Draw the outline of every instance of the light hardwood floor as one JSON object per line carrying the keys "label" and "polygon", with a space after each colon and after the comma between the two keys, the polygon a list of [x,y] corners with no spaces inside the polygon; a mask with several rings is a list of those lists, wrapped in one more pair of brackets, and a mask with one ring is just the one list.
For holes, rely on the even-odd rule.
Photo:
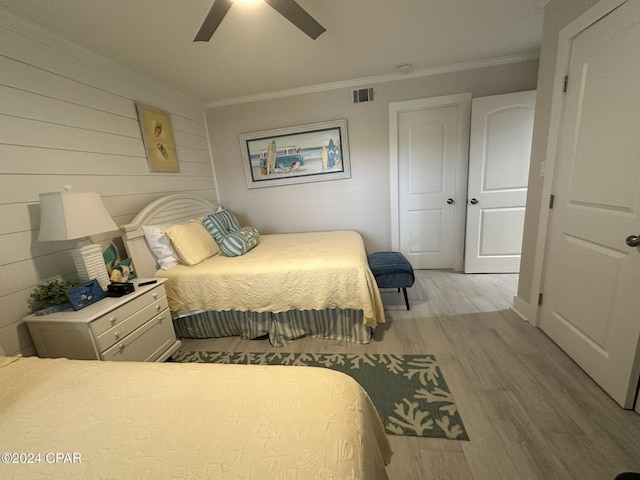
{"label": "light hardwood floor", "polygon": [[[640,414],[619,408],[582,370],[539,330],[523,321],[509,309],[517,286],[517,275],[466,275],[452,272],[416,270],[416,284],[408,291],[412,311],[406,311],[402,294],[391,290],[382,291],[388,322],[377,330],[370,345],[362,345],[304,338],[278,350],[290,352],[321,352],[423,353],[434,354],[459,408],[471,441],[444,440],[388,435],[395,454],[387,471],[393,480],[419,479],[492,480],[539,479],[613,480],[618,473],[629,471],[640,472]],[[237,338],[184,341],[183,350],[195,349],[263,352],[277,350],[265,340],[241,340]]]}

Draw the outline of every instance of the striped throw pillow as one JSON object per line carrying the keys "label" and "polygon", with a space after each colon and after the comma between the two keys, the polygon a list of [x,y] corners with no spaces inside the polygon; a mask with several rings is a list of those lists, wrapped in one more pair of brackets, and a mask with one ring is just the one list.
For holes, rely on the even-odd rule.
{"label": "striped throw pillow", "polygon": [[229,257],[239,256],[244,254],[259,244],[259,233],[254,227],[243,227],[242,228],[225,236],[219,244],[220,248],[222,254]]}
{"label": "striped throw pillow", "polygon": [[223,241],[224,237],[230,233],[238,231],[240,226],[237,220],[231,212],[227,210],[223,210],[206,216],[202,219],[202,223],[219,245]]}

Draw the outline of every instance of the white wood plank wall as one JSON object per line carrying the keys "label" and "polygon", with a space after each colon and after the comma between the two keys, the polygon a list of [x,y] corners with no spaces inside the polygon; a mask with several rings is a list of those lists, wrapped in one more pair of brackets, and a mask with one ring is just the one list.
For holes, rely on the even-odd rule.
{"label": "white wood plank wall", "polygon": [[[117,225],[127,223],[147,203],[165,194],[188,191],[216,201],[218,197],[201,103],[155,82],[9,14],[0,9],[0,346],[9,355],[35,353],[27,330],[20,319],[29,313],[28,296],[38,283],[58,277],[73,278],[75,270],[68,251],[76,242],[38,242],[39,214],[39,193],[60,190],[64,184],[71,184],[75,191],[93,191],[99,193]],[[180,166],[180,174],[149,172],[134,102],[139,101],[168,111],[171,115]]]}

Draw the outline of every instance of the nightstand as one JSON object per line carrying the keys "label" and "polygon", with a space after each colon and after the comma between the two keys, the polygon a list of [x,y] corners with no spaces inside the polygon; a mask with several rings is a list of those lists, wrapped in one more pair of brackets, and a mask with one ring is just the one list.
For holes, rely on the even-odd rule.
{"label": "nightstand", "polygon": [[[70,310],[41,316],[29,315],[23,319],[29,330],[39,357],[123,361],[164,361],[180,347],[181,343],[176,338],[163,284],[167,279],[134,279],[135,291],[120,297],[107,297],[78,311]],[[155,284],[139,286],[139,284],[151,280],[158,280]]]}

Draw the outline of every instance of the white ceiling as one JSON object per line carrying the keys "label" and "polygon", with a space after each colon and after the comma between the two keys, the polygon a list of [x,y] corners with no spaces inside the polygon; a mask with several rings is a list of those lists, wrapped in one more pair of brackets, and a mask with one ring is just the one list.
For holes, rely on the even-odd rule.
{"label": "white ceiling", "polygon": [[234,4],[209,43],[191,42],[212,4],[211,0],[0,0],[0,5],[13,14],[44,27],[86,48],[109,58],[123,66],[138,71],[205,103],[223,102],[232,99],[312,86],[394,74],[401,63],[412,63],[414,73],[447,65],[539,52],[542,30],[543,0],[298,0],[299,4],[328,30],[313,41],[264,2]]}

